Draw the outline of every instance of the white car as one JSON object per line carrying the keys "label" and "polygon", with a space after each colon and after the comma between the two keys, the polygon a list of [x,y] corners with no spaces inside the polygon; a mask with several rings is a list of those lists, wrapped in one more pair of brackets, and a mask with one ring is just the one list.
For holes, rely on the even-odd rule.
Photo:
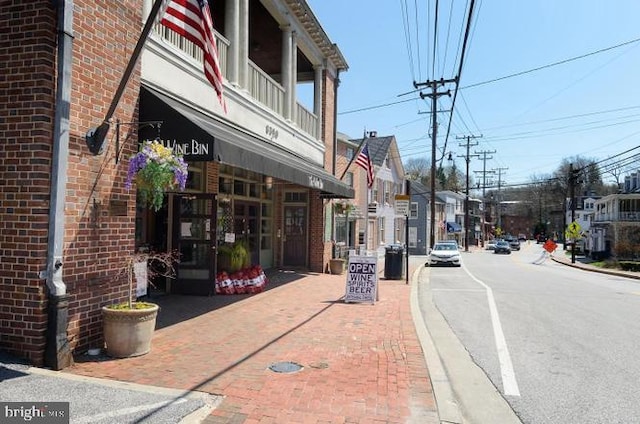
{"label": "white car", "polygon": [[450,265],[460,267],[461,265],[460,251],[458,249],[456,244],[444,242],[445,243],[437,242],[431,251],[430,251],[428,260],[425,266],[444,265]]}
{"label": "white car", "polygon": [[485,247],[486,250],[494,250],[498,241],[500,241],[500,239],[493,239],[486,242]]}

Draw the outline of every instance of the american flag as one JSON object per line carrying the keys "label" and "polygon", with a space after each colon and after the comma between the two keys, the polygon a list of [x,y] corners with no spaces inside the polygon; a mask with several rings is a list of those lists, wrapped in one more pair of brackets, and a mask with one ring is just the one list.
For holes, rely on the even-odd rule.
{"label": "american flag", "polygon": [[204,74],[216,91],[218,98],[226,114],[226,105],[223,98],[223,79],[219,64],[216,43],[209,6],[207,0],[170,0],[163,5],[165,12],[161,14],[162,18],[160,23],[192,42],[202,49],[204,54]]}
{"label": "american flag", "polygon": [[374,178],[374,169],[373,164],[370,157],[367,144],[366,143],[360,153],[356,159],[356,164],[360,166],[366,170],[367,174],[367,185],[369,189],[373,186]]}

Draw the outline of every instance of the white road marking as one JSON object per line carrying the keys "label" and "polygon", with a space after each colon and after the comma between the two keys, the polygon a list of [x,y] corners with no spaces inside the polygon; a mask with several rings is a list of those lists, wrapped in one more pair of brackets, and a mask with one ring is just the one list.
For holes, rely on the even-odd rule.
{"label": "white road marking", "polygon": [[115,418],[140,412],[159,410],[172,404],[175,405],[183,403],[187,401],[186,399],[172,399],[172,400],[132,407],[116,409],[112,411],[94,415],[89,417],[79,417],[73,420],[74,423],[83,424],[89,424],[93,422],[105,419]]}
{"label": "white road marking", "polygon": [[492,289],[477,278],[463,265],[464,269],[471,278],[479,284],[484,287],[487,293],[488,302],[498,356],[504,392],[505,395],[516,396],[520,396],[520,394],[513,367],[500,320]]}

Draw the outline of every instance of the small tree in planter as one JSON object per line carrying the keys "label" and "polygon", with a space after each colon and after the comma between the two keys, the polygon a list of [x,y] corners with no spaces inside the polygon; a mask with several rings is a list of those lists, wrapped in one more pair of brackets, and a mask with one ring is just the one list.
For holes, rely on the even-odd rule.
{"label": "small tree in planter", "polygon": [[126,357],[139,356],[150,352],[151,340],[154,330],[159,306],[153,303],[136,301],[134,281],[136,265],[144,263],[146,267],[148,279],[159,276],[174,278],[175,274],[174,264],[179,262],[179,254],[176,250],[171,252],[149,252],[135,253],[127,256],[122,266],[117,273],[115,278],[126,277],[128,284],[128,301],[102,307],[103,323],[103,334],[108,356],[121,358]]}

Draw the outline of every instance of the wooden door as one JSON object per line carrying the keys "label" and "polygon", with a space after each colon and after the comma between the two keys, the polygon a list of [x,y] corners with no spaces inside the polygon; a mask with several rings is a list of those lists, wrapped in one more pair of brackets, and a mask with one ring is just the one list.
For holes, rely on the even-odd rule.
{"label": "wooden door", "polygon": [[308,250],[307,239],[307,209],[306,205],[286,205],[284,208],[284,223],[283,246],[283,265],[290,266],[307,266],[306,260]]}

